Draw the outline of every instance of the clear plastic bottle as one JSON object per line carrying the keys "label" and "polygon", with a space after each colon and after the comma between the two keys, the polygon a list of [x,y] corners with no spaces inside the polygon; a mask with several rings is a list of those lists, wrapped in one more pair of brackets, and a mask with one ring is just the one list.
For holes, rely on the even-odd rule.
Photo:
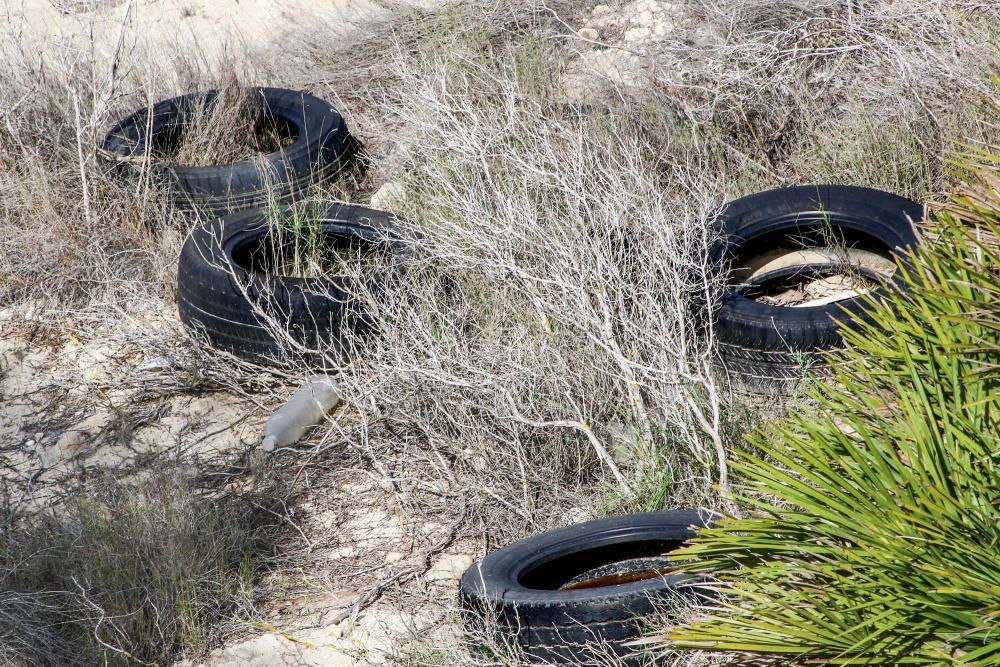
{"label": "clear plastic bottle", "polygon": [[309,377],[295,394],[267,420],[261,445],[264,450],[270,452],[277,448],[293,444],[299,440],[309,428],[316,424],[330,411],[340,403],[341,398],[336,381],[328,375],[320,374]]}

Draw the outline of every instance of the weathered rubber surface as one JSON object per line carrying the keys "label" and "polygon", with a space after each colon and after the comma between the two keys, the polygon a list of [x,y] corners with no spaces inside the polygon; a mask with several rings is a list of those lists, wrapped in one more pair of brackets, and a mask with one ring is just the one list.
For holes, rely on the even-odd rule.
{"label": "weathered rubber surface", "polygon": [[694,600],[707,594],[690,576],[679,573],[612,586],[566,590],[556,589],[577,575],[603,563],[670,551],[695,535],[695,527],[707,526],[714,517],[711,513],[683,510],[635,514],[591,521],[543,533],[515,543],[491,553],[464,573],[460,585],[460,602],[465,614],[466,627],[474,633],[489,633],[496,646],[517,646],[527,658],[554,664],[593,664],[609,654],[617,656],[626,664],[639,664],[643,659],[638,649],[623,644],[642,635],[644,618],[676,605],[679,598]]}
{"label": "weathered rubber surface", "polygon": [[[176,205],[185,209],[196,209],[213,216],[266,205],[272,200],[284,201],[314,183],[322,183],[337,174],[351,159],[358,145],[340,114],[328,102],[301,92],[275,88],[251,88],[248,99],[267,118],[280,119],[295,129],[296,138],[291,145],[253,160],[203,167],[178,165],[152,159],[150,167],[166,184]],[[196,108],[212,106],[219,92],[213,90],[175,97],[137,111],[119,122],[109,130],[102,144],[102,151],[124,169],[141,165],[148,147],[173,142]]]}
{"label": "weathered rubber surface", "polygon": [[[346,359],[348,339],[358,342],[373,331],[370,319],[356,297],[361,285],[348,276],[310,279],[277,276],[248,270],[234,259],[234,252],[267,236],[268,223],[259,211],[249,211],[200,223],[193,228],[181,251],[178,272],[178,308],[181,320],[194,334],[202,337],[212,346],[251,362],[264,365],[284,366],[297,359],[316,365],[340,363]],[[393,217],[386,212],[345,204],[333,204],[320,215],[324,234],[331,238],[368,244],[385,244],[395,253],[407,252],[408,247]],[[375,294],[389,288],[389,273],[382,270],[366,277],[364,288]]]}
{"label": "weathered rubber surface", "polygon": [[[724,241],[713,255],[719,272],[727,272],[740,261],[740,254],[750,252],[754,243],[772,244],[783,237],[801,243],[831,233],[844,237],[849,246],[852,238],[873,240],[883,245],[897,263],[907,264],[907,252],[918,242],[914,225],[923,219],[923,209],[920,204],[886,192],[860,187],[831,185],[811,185],[778,189],[748,196],[727,204],[718,215]],[[760,303],[745,296],[740,286],[730,286],[725,292],[715,315],[715,335],[718,342],[720,359],[727,372],[752,386],[787,388],[801,379],[805,368],[822,369],[824,360],[823,352],[843,346],[842,327],[852,327],[855,318],[870,323],[871,315],[864,295],[821,306],[795,308]],[[888,279],[868,296],[875,299],[900,286]],[[817,245],[829,243],[823,239]]]}

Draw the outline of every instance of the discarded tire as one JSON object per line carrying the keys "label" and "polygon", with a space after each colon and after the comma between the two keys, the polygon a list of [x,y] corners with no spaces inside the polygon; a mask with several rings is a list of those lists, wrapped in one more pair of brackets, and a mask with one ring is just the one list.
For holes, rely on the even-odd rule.
{"label": "discarded tire", "polygon": [[[721,361],[728,372],[754,386],[787,387],[802,378],[804,367],[823,368],[820,352],[843,346],[841,327],[851,326],[855,319],[871,322],[865,294],[876,298],[897,287],[891,279],[898,262],[906,263],[906,251],[917,243],[914,226],[923,217],[921,205],[893,194],[859,187],[827,185],[782,188],[748,196],[727,204],[720,213],[723,240],[714,255],[717,268],[728,276],[728,284],[715,315],[715,331]],[[848,271],[868,286],[864,289],[846,290],[842,299],[835,295],[786,306],[760,298],[763,294]]]}
{"label": "discarded tire", "polygon": [[[387,290],[392,266],[384,257],[405,252],[408,247],[390,214],[354,205],[335,204],[316,214],[310,237],[317,248],[334,253],[350,250],[352,255],[381,257],[380,263],[360,278],[326,274],[315,277],[282,275],[275,268],[283,262],[287,249],[296,247],[297,239],[288,235],[281,244],[275,240],[273,223],[262,212],[251,211],[212,220],[196,225],[182,247],[178,271],[178,306],[181,322],[211,345],[253,363],[282,366],[298,358],[316,366],[345,361],[349,342],[362,342],[372,331],[371,319],[357,295],[362,288],[374,299]],[[292,214],[289,206],[279,212],[287,216]]]}
{"label": "discarded tire", "polygon": [[641,661],[641,649],[625,645],[643,633],[643,617],[667,611],[683,600],[694,601],[703,594],[692,577],[668,566],[663,556],[695,535],[696,527],[707,526],[713,515],[696,511],[671,511],[636,514],[592,521],[547,532],[510,545],[492,553],[464,573],[460,585],[460,597],[467,628],[495,649],[513,648],[529,659],[555,664],[619,664],[606,662],[609,655],[628,663]]}
{"label": "discarded tire", "polygon": [[175,204],[184,209],[196,209],[215,215],[262,206],[275,199],[281,201],[311,184],[323,182],[335,175],[352,156],[356,145],[339,113],[323,100],[301,92],[274,88],[250,88],[246,101],[248,112],[260,119],[264,126],[276,132],[280,131],[292,143],[254,159],[213,166],[187,166],[170,163],[170,155],[180,144],[186,127],[197,112],[213,108],[219,96],[218,90],[185,95],[159,102],[148,109],[140,109],[111,128],[102,142],[102,152],[123,169],[140,165],[148,160],[150,169],[165,180]]}

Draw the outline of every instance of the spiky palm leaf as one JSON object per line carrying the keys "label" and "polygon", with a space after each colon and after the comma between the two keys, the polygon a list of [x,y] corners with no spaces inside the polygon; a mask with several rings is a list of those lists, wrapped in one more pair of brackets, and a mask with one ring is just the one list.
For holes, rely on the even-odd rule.
{"label": "spiky palm leaf", "polygon": [[995,160],[980,160],[969,173],[970,189],[938,217],[938,239],[923,250],[905,280],[911,289],[876,307],[879,325],[847,334],[850,348],[836,357],[834,384],[815,389],[815,405],[751,439],[757,454],[743,453],[735,466],[747,482],[742,491],[755,516],[710,531],[678,557],[696,558],[700,569],[719,579],[730,600],[702,620],[671,633],[675,647],[705,647],[734,653],[734,660],[788,664],[882,665],[1000,665],[1000,324],[1000,189],[994,187],[1000,168]]}

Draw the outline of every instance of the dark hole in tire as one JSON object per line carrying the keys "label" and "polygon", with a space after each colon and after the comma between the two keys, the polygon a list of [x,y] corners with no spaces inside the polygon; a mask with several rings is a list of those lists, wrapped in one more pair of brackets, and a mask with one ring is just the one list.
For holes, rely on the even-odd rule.
{"label": "dark hole in tire", "polygon": [[591,580],[603,580],[614,586],[610,577],[619,573],[641,572],[664,567],[668,564],[664,556],[682,545],[683,541],[669,540],[648,540],[644,541],[618,542],[576,552],[539,563],[524,570],[518,577],[518,582],[527,588],[538,590],[554,590]]}

